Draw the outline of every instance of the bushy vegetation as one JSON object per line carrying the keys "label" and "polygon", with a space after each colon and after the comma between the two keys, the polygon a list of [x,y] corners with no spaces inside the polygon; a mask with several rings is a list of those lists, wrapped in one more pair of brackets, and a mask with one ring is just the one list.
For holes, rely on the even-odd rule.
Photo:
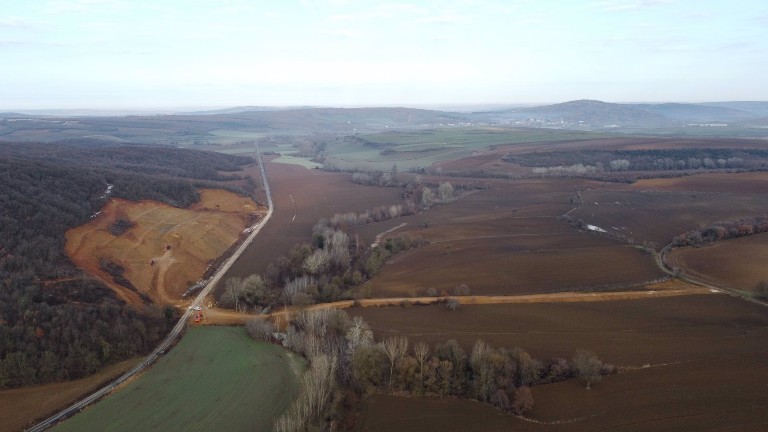
{"label": "bushy vegetation", "polygon": [[764,215],[750,218],[744,218],[733,221],[726,221],[716,222],[709,226],[696,230],[691,230],[675,237],[670,245],[671,247],[700,246],[707,243],[768,232],[768,215]]}
{"label": "bushy vegetation", "polygon": [[368,324],[360,317],[351,318],[342,310],[326,309],[301,312],[288,328],[284,344],[290,349],[307,357],[311,364],[310,372],[303,378],[301,396],[276,424],[277,431],[327,430],[330,424],[341,420],[339,405],[350,397],[343,389],[353,390],[358,396],[377,392],[401,394],[450,396],[473,399],[492,404],[501,409],[521,415],[533,407],[532,386],[575,378],[585,381],[588,389],[604,375],[617,372],[614,367],[603,363],[592,353],[586,350],[577,350],[571,361],[561,358],[555,358],[546,363],[536,359],[520,348],[493,348],[480,339],[476,342],[471,352],[467,354],[454,339],[433,346],[419,341],[411,347],[406,337],[392,337],[376,342]]}
{"label": "bushy vegetation", "polygon": [[[66,230],[86,223],[111,196],[133,199],[152,199],[178,206],[187,206],[198,199],[195,183],[225,179],[217,171],[235,169],[249,159],[167,148],[110,146],[94,146],[90,144],[25,144],[0,143],[0,332],[0,387],[13,387],[83,377],[108,364],[148,352],[166,333],[177,315],[171,308],[163,311],[151,306],[138,309],[122,304],[111,291],[75,268],[64,252]],[[119,284],[126,285],[121,269],[106,260],[101,265]],[[120,221],[110,228],[116,236],[130,227],[130,222]]]}
{"label": "bushy vegetation", "polygon": [[580,174],[588,172],[617,171],[657,171],[711,169],[760,168],[768,159],[768,151],[760,149],[668,149],[622,150],[609,151],[603,150],[585,150],[529,153],[521,155],[507,155],[502,160],[534,168],[535,173],[558,172]]}
{"label": "bushy vegetation", "polygon": [[314,226],[311,243],[304,243],[293,247],[287,256],[282,256],[268,266],[263,277],[255,274],[242,279],[238,278],[231,278],[226,281],[224,289],[219,298],[221,306],[243,311],[251,309],[258,311],[278,304],[303,306],[320,302],[327,302],[351,298],[352,289],[360,285],[375,275],[386,260],[394,254],[423,245],[425,241],[403,234],[386,238],[381,247],[374,248],[370,251],[365,248],[361,250],[356,244],[351,244],[350,238],[343,229],[330,227],[327,220],[322,220]]}

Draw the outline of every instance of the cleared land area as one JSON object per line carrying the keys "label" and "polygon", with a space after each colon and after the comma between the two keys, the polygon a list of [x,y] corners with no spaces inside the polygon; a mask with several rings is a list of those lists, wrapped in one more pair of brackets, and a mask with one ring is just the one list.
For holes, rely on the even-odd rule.
{"label": "cleared land area", "polygon": [[768,280],[768,234],[764,233],[756,235],[716,242],[697,248],[678,248],[673,250],[667,255],[666,260],[670,265],[680,267],[687,276],[712,284],[738,290],[753,291],[759,282]]}
{"label": "cleared land area", "polygon": [[[251,199],[223,190],[201,190],[200,201],[186,210],[151,201],[136,202],[120,199],[111,199],[96,218],[87,224],[67,231],[66,252],[74,263],[100,279],[114,290],[123,300],[136,304],[141,302],[139,294],[146,295],[155,302],[168,304],[177,302],[186,289],[200,279],[207,269],[210,262],[220,256],[239,239],[245,229],[266,211]],[[113,263],[125,270],[122,275],[135,289],[119,283],[106,271],[105,261]],[[109,231],[119,219],[128,221],[133,225],[117,235]]]}
{"label": "cleared land area", "polygon": [[[768,309],[723,294],[702,295],[583,303],[552,303],[464,306],[453,312],[441,306],[426,306],[349,309],[350,314],[362,316],[372,327],[377,339],[393,335],[406,335],[412,343],[420,339],[434,344],[454,337],[468,351],[476,339],[482,339],[494,346],[521,347],[537,358],[546,359],[557,356],[569,358],[577,348],[590,348],[604,361],[627,368],[625,372],[606,377],[589,391],[575,380],[533,387],[535,407],[528,417],[539,423],[524,423],[512,417],[491,414],[488,408],[471,401],[437,402],[433,399],[374,397],[365,407],[360,430],[381,430],[379,424],[397,425],[398,430],[433,430],[433,424],[442,424],[438,417],[464,411],[481,425],[491,422],[486,430],[493,430],[502,424],[515,425],[516,429],[585,431],[604,430],[636,431],[657,430],[761,430],[768,425],[768,414],[764,409],[768,396],[768,367],[764,360],[768,352]],[[402,410],[410,422],[398,422],[397,410]],[[421,412],[421,417],[407,414]]]}
{"label": "cleared land area", "polygon": [[298,390],[298,378],[304,367],[304,360],[274,345],[256,342],[249,338],[243,328],[221,327],[192,327],[178,345],[142,376],[114,394],[51,430],[58,431],[97,430],[101,431],[230,430],[269,430],[272,422],[292,401]]}
{"label": "cleared land area", "polygon": [[74,402],[96,390],[103,384],[113,379],[127,371],[140,361],[139,359],[131,359],[110,366],[96,374],[83,379],[72,381],[0,391],[0,431],[19,431],[31,425],[34,419],[41,419],[67,405]]}

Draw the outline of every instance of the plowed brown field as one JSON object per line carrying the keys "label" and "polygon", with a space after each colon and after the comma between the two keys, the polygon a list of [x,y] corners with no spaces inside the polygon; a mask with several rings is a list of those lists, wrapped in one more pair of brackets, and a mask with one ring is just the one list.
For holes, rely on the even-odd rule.
{"label": "plowed brown field", "polygon": [[455,338],[468,352],[476,339],[482,339],[494,346],[519,346],[538,358],[546,360],[555,356],[570,358],[577,347],[592,349],[602,360],[627,368],[625,372],[606,377],[589,391],[575,380],[533,387],[535,405],[527,421],[503,414],[477,402],[426,398],[401,398],[377,396],[367,401],[361,417],[360,431],[398,430],[405,431],[514,430],[593,431],[764,430],[768,425],[768,412],[763,408],[768,401],[768,364],[768,309],[724,294],[701,295],[580,303],[552,303],[464,306],[453,312],[439,306],[425,306],[349,309],[350,314],[362,316],[372,327],[377,339],[393,335],[406,335],[412,343],[421,340],[433,343]]}
{"label": "plowed brown field", "polygon": [[0,391],[0,431],[4,432],[19,431],[29,426],[35,419],[42,419],[60,409],[73,403],[94,391],[107,382],[118,377],[141,361],[135,358],[108,366],[98,373],[83,379]]}
{"label": "plowed brown field", "polygon": [[686,191],[703,192],[723,192],[737,194],[768,194],[768,172],[747,172],[743,173],[706,173],[683,177],[652,179],[642,179],[632,185],[632,189],[637,190]]}
{"label": "plowed brown field", "polygon": [[630,237],[637,241],[650,241],[655,243],[659,249],[670,242],[674,237],[686,231],[703,227],[718,221],[724,221],[764,214],[768,200],[765,194],[720,192],[697,192],[638,190],[632,187],[610,185],[603,188],[584,191],[581,195],[584,204],[571,213],[573,217],[606,230],[610,233]]}
{"label": "plowed brown field", "polygon": [[672,250],[667,256],[667,262],[682,269],[687,276],[712,284],[738,290],[750,291],[754,290],[759,282],[768,280],[768,233],[716,242],[699,248],[681,248]]}
{"label": "plowed brown field", "polygon": [[[200,201],[187,209],[176,208],[162,203],[147,201],[136,202],[120,199],[111,199],[96,218],[87,224],[67,231],[66,252],[75,264],[103,281],[115,291],[120,298],[131,303],[142,302],[138,293],[145,294],[155,302],[168,304],[177,302],[184,291],[204,274],[210,261],[220,256],[239,239],[244,230],[266,211],[250,199],[222,190],[201,190]],[[120,265],[124,270],[124,277],[135,287],[136,291],[118,284],[100,266],[100,259],[106,259]],[[112,235],[108,229],[119,218],[127,219],[135,225],[119,236]]]}
{"label": "plowed brown field", "polygon": [[595,183],[575,181],[537,180],[508,182],[498,181],[488,182],[490,188],[471,193],[455,202],[435,207],[424,213],[378,224],[372,224],[357,228],[359,235],[370,243],[376,235],[398,224],[407,223],[392,234],[406,233],[429,240],[429,245],[395,256],[382,269],[361,291],[376,297],[398,297],[423,295],[430,288],[451,293],[458,284],[467,284],[474,295],[512,295],[579,290],[623,290],[664,277],[649,255],[613,239],[594,233],[580,232],[558,217],[571,209],[570,200],[579,188]]}

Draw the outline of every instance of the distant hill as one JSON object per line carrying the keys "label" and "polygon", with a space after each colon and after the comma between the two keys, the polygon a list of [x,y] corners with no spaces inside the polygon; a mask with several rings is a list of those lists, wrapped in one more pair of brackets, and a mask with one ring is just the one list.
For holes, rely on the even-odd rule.
{"label": "distant hill", "polygon": [[557,104],[533,107],[522,107],[478,113],[474,113],[475,118],[486,119],[503,123],[520,123],[531,126],[572,127],[578,126],[595,128],[612,127],[641,127],[648,128],[678,126],[688,123],[708,123],[719,122],[730,123],[743,122],[761,117],[768,116],[768,102],[731,102],[698,104],[676,103],[658,103],[628,104],[610,103],[594,100],[577,100]]}
{"label": "distant hill", "polygon": [[747,112],[752,114],[756,117],[768,117],[768,102],[762,101],[734,101],[732,102],[710,102],[699,104],[707,106],[728,108]]}
{"label": "distant hill", "polygon": [[732,121],[744,120],[755,117],[755,114],[747,111],[731,108],[724,106],[714,106],[698,104],[670,103],[664,103],[662,104],[640,104],[628,105],[642,110],[658,114],[668,119],[686,122]]}
{"label": "distant hill", "polygon": [[559,122],[571,124],[582,124],[595,127],[651,125],[665,124],[671,121],[663,115],[629,105],[610,103],[594,100],[578,100],[551,105],[532,107],[516,108],[488,113],[489,115],[508,120],[518,120],[535,119],[555,123]]}
{"label": "distant hill", "polygon": [[351,133],[377,131],[389,128],[408,128],[467,122],[468,115],[440,111],[405,108],[321,108],[277,109],[245,108],[232,108],[232,113],[205,114],[201,113],[188,114],[109,117],[53,117],[35,118],[27,115],[22,119],[0,119],[0,141],[29,141],[48,142],[97,136],[101,140],[110,140],[136,143],[171,144],[190,141],[190,137],[204,141],[217,130],[234,130],[261,133]]}

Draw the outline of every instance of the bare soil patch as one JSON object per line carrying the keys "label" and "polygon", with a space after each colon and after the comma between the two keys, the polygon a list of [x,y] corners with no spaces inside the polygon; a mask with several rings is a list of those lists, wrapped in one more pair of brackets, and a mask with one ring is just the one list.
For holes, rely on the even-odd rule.
{"label": "bare soil patch", "polygon": [[[177,302],[184,291],[204,274],[210,262],[221,255],[239,239],[245,229],[266,211],[250,199],[222,190],[202,190],[199,202],[187,209],[180,209],[161,203],[150,201],[135,202],[121,199],[111,199],[97,217],[87,224],[67,231],[66,252],[75,264],[101,280],[116,292],[120,298],[130,303],[140,303],[142,294],[155,302],[168,304]],[[104,260],[123,268],[123,276],[136,290],[117,283],[112,276],[105,271]],[[110,233],[109,229],[119,217],[125,219],[134,224],[128,230],[117,236]]]}
{"label": "bare soil patch", "polygon": [[458,284],[467,284],[474,295],[513,295],[587,289],[592,290],[622,290],[664,277],[649,255],[608,237],[576,230],[572,225],[560,219],[561,215],[572,209],[571,202],[579,188],[594,183],[578,181],[533,180],[529,181],[490,181],[488,189],[476,191],[451,203],[435,207],[424,213],[378,224],[360,227],[355,231],[367,241],[398,223],[408,223],[396,231],[429,240],[429,245],[394,256],[368,284],[360,289],[361,293],[375,297],[402,297],[423,295],[430,288],[451,293]]}
{"label": "bare soil patch", "polygon": [[[588,431],[601,430],[640,431],[653,430],[764,430],[768,424],[768,413],[764,409],[768,396],[768,367],[764,360],[768,352],[768,309],[727,295],[714,294],[582,303],[551,303],[463,306],[453,313],[442,306],[424,306],[350,309],[350,314],[362,316],[372,327],[377,339],[395,335],[406,335],[412,343],[419,340],[435,344],[454,337],[468,352],[476,339],[482,339],[495,346],[520,346],[541,360],[559,356],[569,358],[577,348],[590,348],[603,360],[626,368],[624,372],[607,377],[588,391],[576,380],[533,387],[535,405],[526,422],[471,401],[376,396],[365,403],[359,430],[380,430],[378,424],[391,425],[403,431],[430,430],[437,425],[443,430],[499,430],[503,429]],[[460,411],[478,427],[452,427],[464,421],[451,416]],[[454,420],[444,425],[439,418],[444,415]],[[400,411],[408,421],[399,422]]]}
{"label": "bare soil patch", "polygon": [[743,173],[706,173],[683,177],[652,179],[641,179],[632,185],[632,189],[639,190],[680,191],[707,192],[721,192],[737,194],[768,194],[768,172],[747,172]]}
{"label": "bare soil patch", "polygon": [[383,395],[374,395],[365,401],[359,420],[357,431],[364,432],[413,431],[457,432],[472,431],[499,431],[503,430],[526,431],[536,431],[542,428],[498,410],[491,406],[477,401],[446,398],[426,397],[420,398]]}
{"label": "bare soil patch", "polygon": [[667,262],[682,269],[686,275],[716,285],[738,290],[753,291],[759,282],[768,280],[768,268],[765,264],[768,260],[768,234],[764,233],[756,235],[716,242],[697,248],[688,247],[674,249],[667,256]]}
{"label": "bare soil patch", "polygon": [[6,390],[0,391],[0,431],[19,431],[31,425],[34,421],[43,419],[49,415],[89,394],[111,380],[119,376],[136,365],[141,359],[130,359],[105,368],[98,373],[83,379],[37,386]]}
{"label": "bare soil patch", "polygon": [[441,305],[379,308],[350,308],[349,314],[362,316],[370,325],[378,339],[394,335],[406,335],[413,342],[421,340],[431,343],[443,342],[454,337],[468,352],[477,339],[482,339],[494,346],[521,347],[537,358],[544,359],[561,356],[570,357],[577,348],[592,349],[602,360],[616,365],[633,367],[716,358],[726,353],[759,356],[768,350],[768,309],[722,294],[655,297],[649,294],[647,299],[583,302],[471,305],[463,305],[453,312]]}

